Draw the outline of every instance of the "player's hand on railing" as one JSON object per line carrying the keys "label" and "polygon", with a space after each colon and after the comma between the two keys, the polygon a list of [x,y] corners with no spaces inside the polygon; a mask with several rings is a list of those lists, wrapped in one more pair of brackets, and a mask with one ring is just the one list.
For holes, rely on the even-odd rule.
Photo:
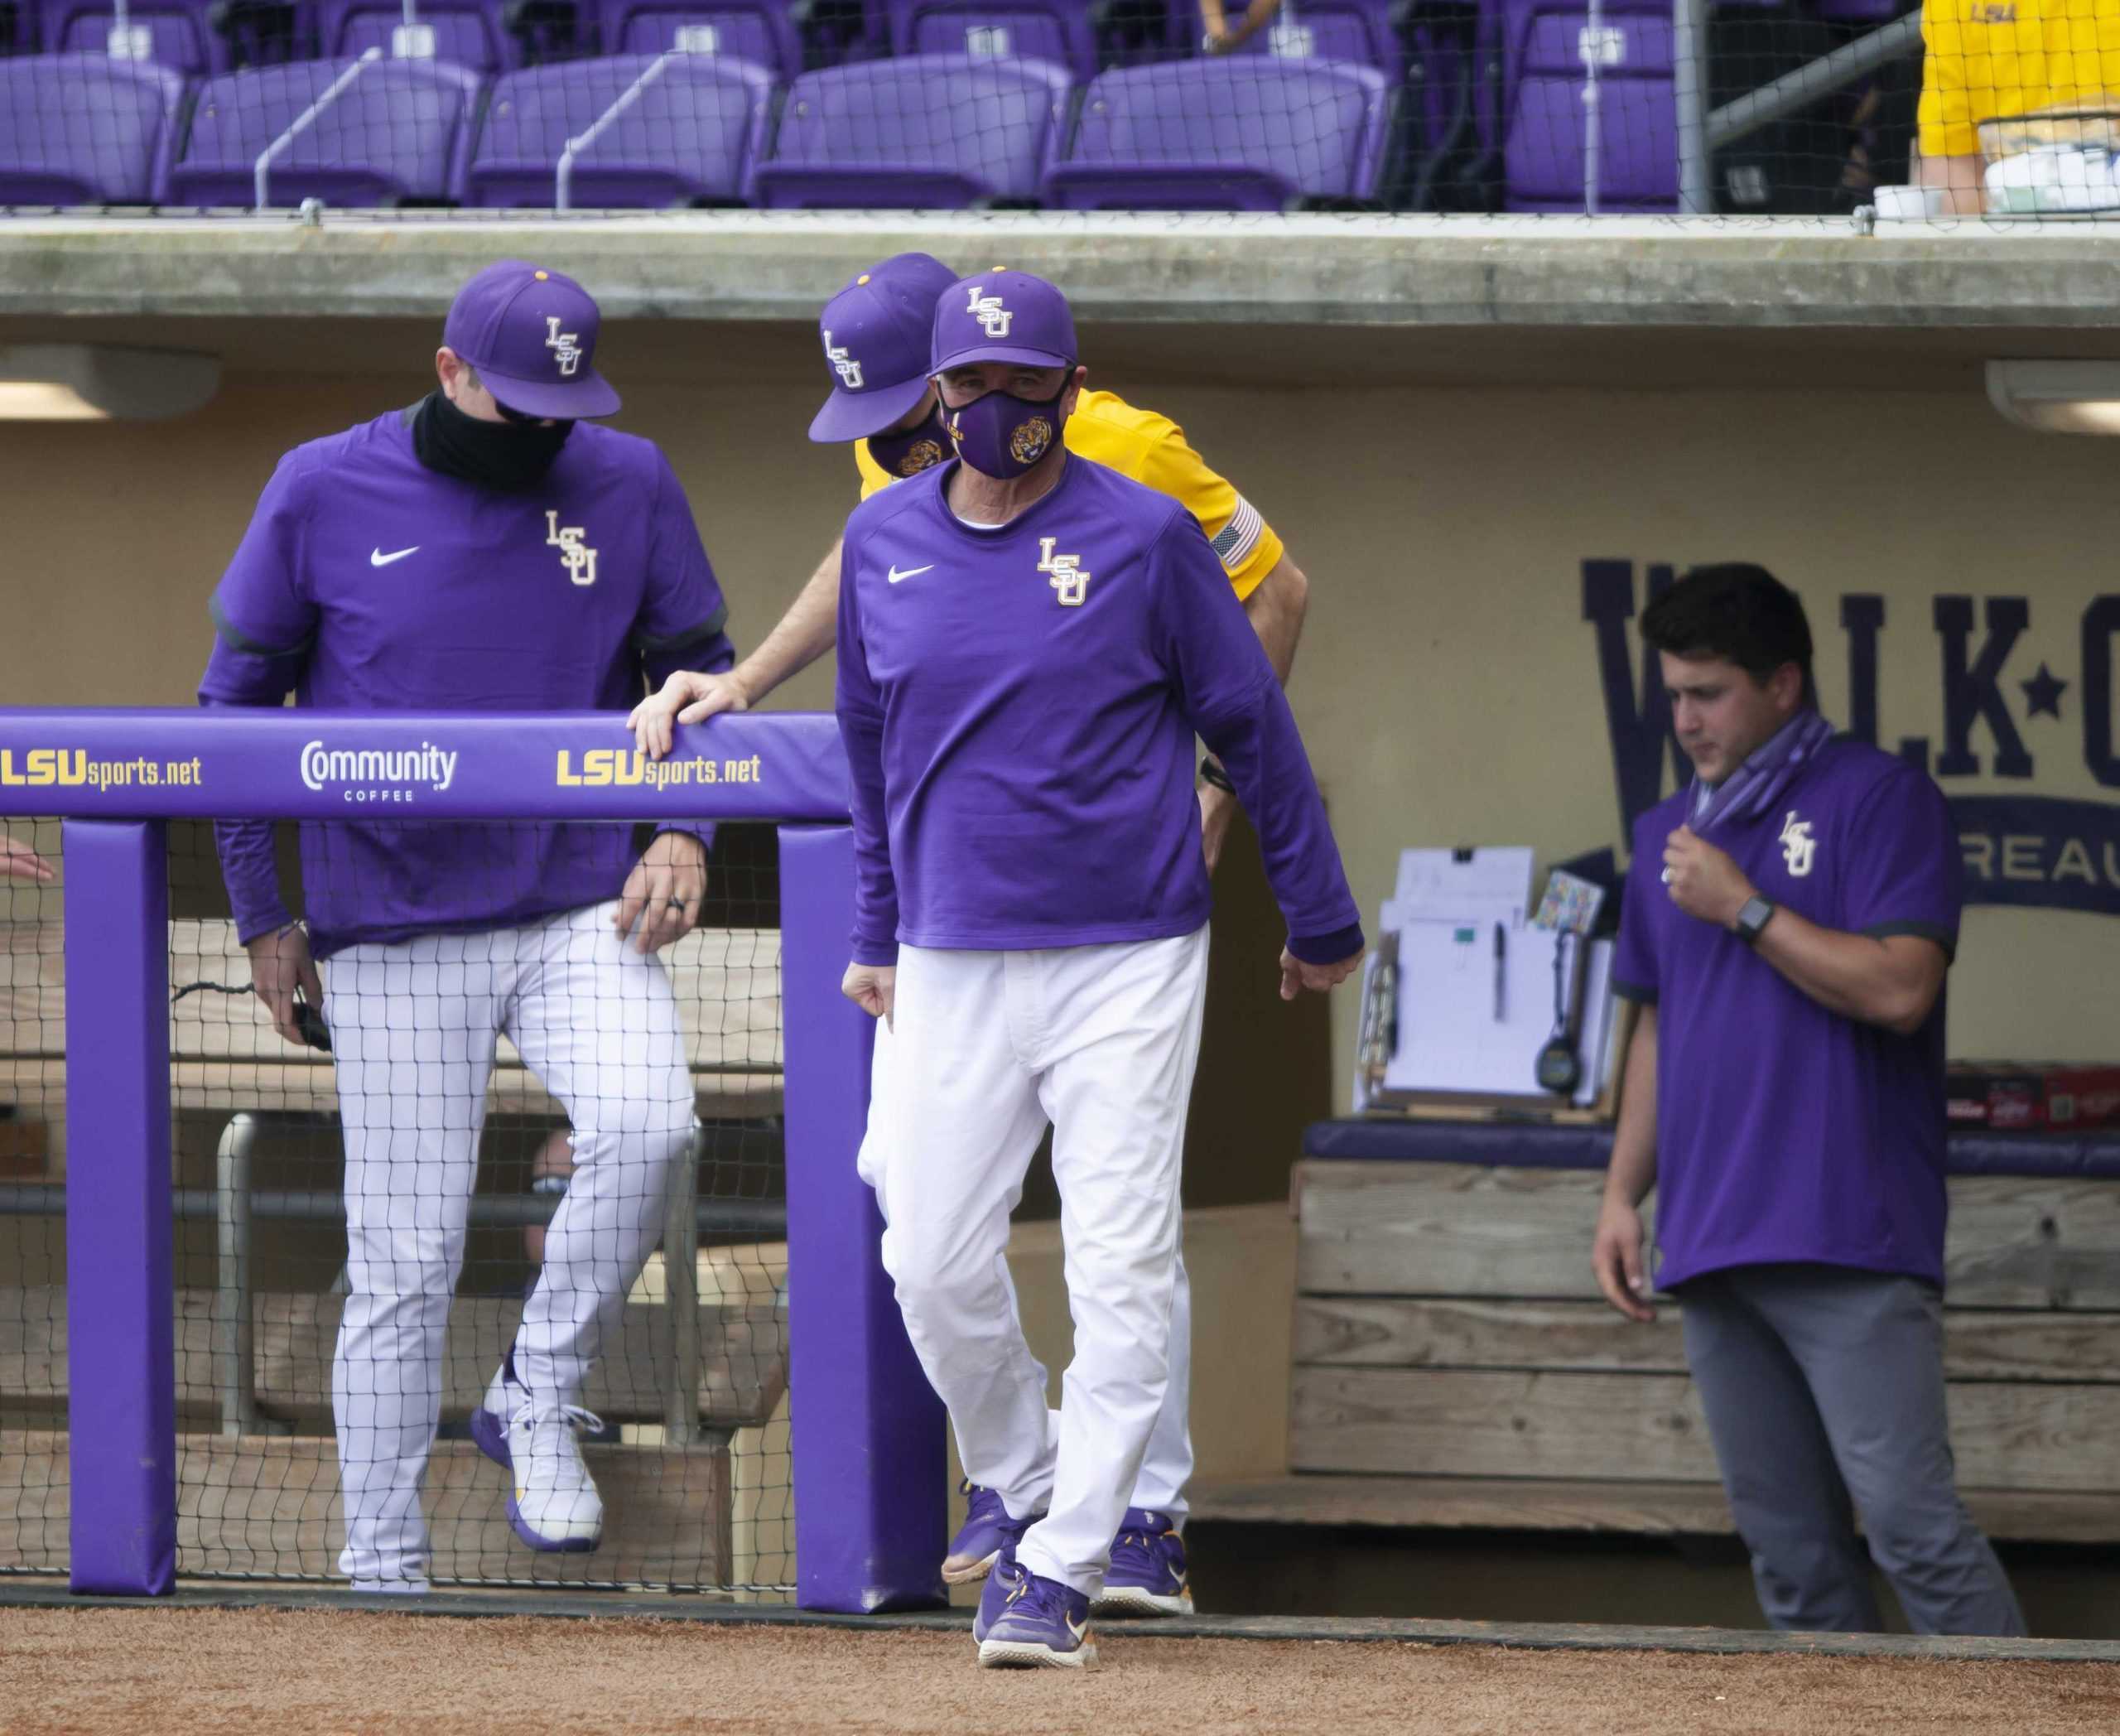
{"label": "player's hand on railing", "polygon": [[311,955],[306,932],[299,923],[291,923],[272,933],[260,936],[248,943],[253,987],[269,1010],[276,1032],[292,1045],[307,1046],[297,1021],[296,1004],[297,989],[311,1008],[321,1008],[324,998],[320,980]]}
{"label": "player's hand on railing", "polygon": [[658,834],[626,879],[613,925],[642,953],[655,951],[677,940],[697,923],[707,888],[706,853],[698,837],[686,832],[666,832]]}
{"label": "player's hand on railing", "polygon": [[4,832],[0,832],[0,879],[17,879],[49,884],[55,877],[53,868],[32,849]]}
{"label": "player's hand on railing", "polygon": [[1645,1324],[1654,1321],[1656,1313],[1643,1299],[1649,1294],[1643,1260],[1644,1234],[1639,1208],[1607,1195],[1602,1206],[1593,1240],[1592,1256],[1593,1271],[1604,1296],[1612,1307],[1631,1320]]}
{"label": "player's hand on railing", "polygon": [[695,724],[724,711],[740,711],[749,708],[749,696],[734,673],[708,673],[680,671],[671,675],[659,692],[642,702],[628,716],[628,727],[634,732],[638,750],[658,760],[672,750],[674,723]]}
{"label": "player's hand on railing", "polygon": [[841,992],[871,1016],[891,1021],[894,1012],[895,967],[850,963],[842,980]]}
{"label": "player's hand on railing", "polygon": [[1347,979],[1358,967],[1364,953],[1359,949],[1347,958],[1331,964],[1316,965],[1298,959],[1284,947],[1280,956],[1280,999],[1292,1001],[1304,990],[1323,992]]}
{"label": "player's hand on railing", "polygon": [[1237,798],[1214,784],[1202,782],[1197,792],[1201,815],[1202,848],[1206,866],[1211,875],[1214,872],[1238,806]]}

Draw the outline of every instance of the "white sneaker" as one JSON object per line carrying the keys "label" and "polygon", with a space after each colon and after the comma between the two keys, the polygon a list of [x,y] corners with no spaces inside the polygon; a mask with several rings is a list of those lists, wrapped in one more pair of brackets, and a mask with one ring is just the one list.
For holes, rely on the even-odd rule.
{"label": "white sneaker", "polygon": [[605,1425],[595,1414],[576,1406],[539,1406],[513,1375],[512,1361],[495,1379],[506,1409],[496,1411],[490,1401],[471,1417],[471,1434],[483,1452],[512,1471],[514,1486],[507,1507],[511,1526],[519,1538],[535,1550],[548,1552],[588,1552],[600,1544],[602,1517],[601,1497],[580,1453],[579,1431],[603,1432]]}

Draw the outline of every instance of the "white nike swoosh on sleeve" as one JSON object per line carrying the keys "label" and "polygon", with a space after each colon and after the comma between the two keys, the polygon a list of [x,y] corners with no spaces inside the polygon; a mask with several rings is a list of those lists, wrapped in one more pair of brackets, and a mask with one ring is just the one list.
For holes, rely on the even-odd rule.
{"label": "white nike swoosh on sleeve", "polygon": [[370,559],[371,566],[374,567],[383,567],[402,559],[418,550],[419,545],[415,545],[386,555],[378,547],[372,550]]}
{"label": "white nike swoosh on sleeve", "polygon": [[887,576],[889,582],[894,584],[913,576],[932,570],[934,562],[923,566],[901,571],[894,565],[889,568]]}

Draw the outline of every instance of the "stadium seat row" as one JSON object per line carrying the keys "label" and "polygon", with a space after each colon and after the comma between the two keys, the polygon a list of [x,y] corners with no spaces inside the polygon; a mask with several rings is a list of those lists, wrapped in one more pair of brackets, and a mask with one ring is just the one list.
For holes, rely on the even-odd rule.
{"label": "stadium seat row", "polygon": [[286,206],[312,195],[340,205],[418,203],[550,207],[571,140],[569,203],[580,208],[756,203],[768,207],[959,207],[977,202],[1047,203],[1067,208],[1282,209],[1293,200],[1371,200],[1386,152],[1391,91],[1376,70],[1324,62],[1225,60],[1173,62],[1102,74],[1082,92],[1052,63],[964,55],[911,55],[805,74],[780,96],[769,71],[743,60],[671,52],[564,62],[505,73],[489,88],[479,73],[434,60],[373,58],[267,66],[208,79],[187,108],[186,80],[170,69],[94,55],[26,57],[0,62],[0,203],[252,205],[258,161],[270,149],[267,204]]}
{"label": "stadium seat row", "polygon": [[[1189,55],[1202,39],[1197,0],[1174,0],[1119,11],[1082,0],[888,0],[865,7],[850,0],[822,21],[814,0],[797,6],[789,0],[416,0],[410,27],[402,0],[133,0],[116,52],[199,75],[274,59],[355,56],[372,46],[494,72],[552,59],[682,49],[752,60],[787,82],[807,69],[894,54],[962,53],[1051,60],[1083,84],[1113,65]],[[1408,0],[1305,0],[1299,11],[1249,41],[1245,53],[1342,60],[1377,67],[1395,83],[1404,74],[1400,19]],[[112,50],[114,0],[32,0],[16,9],[16,41],[0,30],[0,52],[103,52]]]}
{"label": "stadium seat row", "polygon": [[[661,56],[653,51],[513,68],[489,84],[478,67],[422,55],[285,63],[214,75],[194,90],[169,69],[99,54],[0,61],[0,202],[251,205],[255,158],[321,97],[330,99],[270,166],[270,203],[317,196],[334,204],[553,205],[560,155],[630,90],[624,108],[572,155],[569,203],[578,206],[715,204],[865,208],[1043,204],[1067,208],[1280,209],[1292,200],[1425,207],[1422,188],[1441,165],[1492,188],[1489,209],[1579,212],[1593,178],[1600,210],[1675,210],[1677,43],[1668,1],[1489,0],[1428,0],[1417,22],[1395,11],[1386,36],[1408,55],[1400,73],[1327,56],[1173,57],[1075,79],[1060,58],[971,52],[883,55],[780,80],[774,60],[706,52],[672,21],[720,0],[603,0],[627,30],[652,22],[673,33]],[[992,22],[1005,7],[908,0],[893,17],[1019,36],[1022,25]],[[1305,0],[1303,30],[1323,33],[1332,15]]]}

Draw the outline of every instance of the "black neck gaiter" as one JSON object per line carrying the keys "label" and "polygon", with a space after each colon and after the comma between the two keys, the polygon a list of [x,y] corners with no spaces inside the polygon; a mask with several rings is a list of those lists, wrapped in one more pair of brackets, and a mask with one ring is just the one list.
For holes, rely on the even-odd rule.
{"label": "black neck gaiter", "polygon": [[541,481],[560,452],[574,424],[567,420],[548,426],[485,422],[464,413],[437,388],[414,409],[412,427],[414,451],[420,463],[433,470],[496,490],[510,491],[528,488]]}

